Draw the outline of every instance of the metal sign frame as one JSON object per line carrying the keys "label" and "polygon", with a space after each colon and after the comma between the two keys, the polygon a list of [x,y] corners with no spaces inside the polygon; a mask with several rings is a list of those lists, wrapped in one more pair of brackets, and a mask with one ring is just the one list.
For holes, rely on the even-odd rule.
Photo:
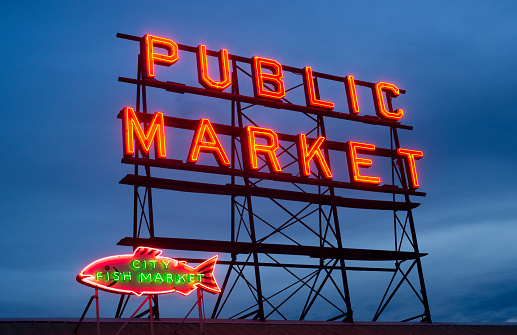
{"label": "metal sign frame", "polygon": [[[305,320],[318,301],[324,301],[336,313],[330,320],[354,321],[347,275],[347,271],[370,271],[391,272],[392,276],[372,320],[377,321],[402,285],[407,284],[423,308],[416,316],[409,316],[405,321],[418,319],[431,323],[431,318],[420,257],[427,255],[419,251],[412,210],[420,204],[411,201],[410,196],[426,196],[409,185],[407,170],[409,166],[396,152],[400,147],[398,129],[411,130],[412,126],[404,125],[397,121],[332,111],[293,104],[284,98],[280,101],[240,95],[239,78],[253,76],[240,64],[252,64],[252,59],[229,54],[231,69],[231,93],[146,78],[144,56],[139,54],[137,79],[119,77],[119,81],[136,85],[136,113],[146,128],[151,118],[147,108],[147,89],[159,89],[182,94],[192,94],[228,100],[231,104],[231,125],[214,124],[215,131],[231,137],[231,166],[227,168],[191,164],[169,159],[154,159],[136,152],[133,157],[125,156],[121,163],[134,165],[134,173],[126,175],[119,183],[134,186],[133,236],[122,239],[118,244],[135,247],[141,245],[167,249],[217,252],[221,255],[229,255],[229,259],[220,259],[218,263],[229,266],[218,299],[212,312],[212,317],[249,318],[261,320],[278,317],[288,319],[282,312],[283,305],[295,296],[307,291],[298,319]],[[328,180],[316,172],[309,179],[298,176],[260,172],[268,164],[264,159],[258,171],[251,171],[244,161],[247,154],[241,138],[246,124],[255,124],[247,110],[256,106],[296,111],[313,122],[312,136],[326,136],[325,119],[338,119],[390,128],[390,149],[376,148],[372,154],[391,158],[391,185],[378,186]],[[228,241],[156,237],[153,210],[153,188],[178,191],[225,195],[231,198],[231,235]],[[395,242],[393,250],[378,250],[346,248],[343,244],[338,208],[356,208],[370,210],[392,211]],[[166,168],[230,176],[230,183],[224,185],[158,178],[151,176],[152,168]],[[265,268],[283,269],[293,282],[280,289],[266,294],[261,275]],[[290,217],[283,222],[271,222],[262,218],[254,200],[257,197],[266,198]],[[252,303],[229,316],[224,315],[238,284],[249,290]],[[341,197],[335,193],[340,188],[392,194],[392,201]],[[317,239],[309,246],[284,233],[287,228],[296,225]],[[194,130],[198,121],[165,116],[165,126]],[[319,100],[318,78],[345,83],[347,78],[312,71],[316,96]],[[347,266],[349,261],[391,262],[391,267]],[[329,141],[323,149],[324,156],[329,161],[329,150],[348,151],[343,144]],[[292,185],[295,190],[280,190],[260,186],[271,181]],[[293,159],[287,164],[294,164],[296,160],[291,151],[294,145],[280,144],[281,155]],[[285,256],[308,257],[315,262],[300,262],[288,263],[282,260]],[[265,236],[256,236],[257,224],[267,225],[273,231]],[[286,244],[267,243],[267,239],[280,235],[289,240]],[[115,317],[121,317],[128,298],[122,295]],[[144,38],[118,33],[117,37],[142,43]],[[305,70],[282,65],[284,70],[301,76]],[[178,48],[183,52],[197,53],[197,48],[179,44]],[[357,80],[355,84],[375,90],[375,84]],[[294,142],[292,135],[279,134],[281,141]],[[154,296],[154,316],[159,318],[158,299]],[[388,93],[386,101],[389,111],[393,112],[392,97]],[[291,208],[290,203],[305,204],[301,210]],[[307,221],[311,215],[318,215],[317,224]],[[301,277],[294,269],[304,269],[309,272]],[[323,293],[330,288],[335,294],[330,297]],[[304,83],[285,89],[289,91],[301,87]],[[209,56],[218,56],[218,52],[206,51]],[[416,270],[417,280],[410,276]],[[410,245],[409,250],[402,249],[404,245]],[[288,296],[276,301],[281,294]],[[199,259],[185,259],[196,263]]]}

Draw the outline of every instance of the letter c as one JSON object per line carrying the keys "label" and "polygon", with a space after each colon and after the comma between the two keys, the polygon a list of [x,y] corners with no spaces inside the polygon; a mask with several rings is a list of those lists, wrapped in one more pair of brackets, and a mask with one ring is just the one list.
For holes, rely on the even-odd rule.
{"label": "letter c", "polygon": [[[140,261],[136,260],[134,260],[130,262],[130,267],[135,270],[141,269],[140,268]],[[136,264],[137,263],[139,264]]]}

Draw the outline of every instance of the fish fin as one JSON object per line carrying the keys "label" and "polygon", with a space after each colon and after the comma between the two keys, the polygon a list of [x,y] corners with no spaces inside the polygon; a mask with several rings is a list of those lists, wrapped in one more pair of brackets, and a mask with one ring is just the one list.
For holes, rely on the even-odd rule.
{"label": "fish fin", "polygon": [[213,293],[219,293],[221,292],[213,274],[215,266],[218,257],[217,255],[202,263],[195,268],[197,274],[203,274],[199,287],[209,291]]}
{"label": "fish fin", "polygon": [[155,248],[139,246],[133,253],[133,255],[137,256],[138,255],[144,255],[159,256],[164,251]]}

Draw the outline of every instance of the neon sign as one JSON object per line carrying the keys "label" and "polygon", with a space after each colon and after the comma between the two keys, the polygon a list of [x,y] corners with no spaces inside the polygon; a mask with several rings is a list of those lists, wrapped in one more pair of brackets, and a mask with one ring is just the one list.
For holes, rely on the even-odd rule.
{"label": "neon sign", "polygon": [[154,114],[154,117],[149,126],[147,133],[144,132],[136,115],[133,109],[129,107],[125,107],[123,111],[124,115],[124,122],[125,142],[124,140],[125,148],[125,153],[132,156],[135,152],[134,137],[135,133],[141,148],[146,155],[149,152],[151,144],[156,135],[157,140],[155,140],[157,156],[164,159],[166,156],[164,128],[164,115],[158,112]]}
{"label": "neon sign", "polygon": [[[148,153],[151,143],[155,138],[157,158],[166,158],[165,135],[163,128],[164,117],[162,113],[155,113],[145,134],[135,113],[131,107],[126,107],[122,110],[124,121],[124,145],[126,155],[134,155],[135,141],[146,155]],[[246,129],[246,137],[242,141],[247,144],[247,151],[249,159],[248,166],[253,170],[259,170],[258,158],[260,154],[263,157],[271,172],[281,172],[282,168],[276,152],[279,148],[279,135],[271,129],[249,126]],[[195,132],[188,157],[188,162],[193,163],[197,162],[201,153],[212,153],[220,166],[230,166],[230,161],[212,125],[208,119],[201,119]],[[318,169],[326,179],[332,179],[332,174],[330,166],[321,151],[325,144],[326,139],[322,136],[312,140],[311,146],[307,149],[307,135],[298,133],[297,141],[300,175],[307,177],[311,174],[309,162],[313,161]],[[380,177],[361,175],[359,168],[367,168],[373,165],[372,159],[358,157],[358,151],[374,153],[376,149],[375,144],[362,143],[349,141],[347,151],[348,169],[351,181],[355,183],[375,185],[379,185],[381,181]],[[417,189],[419,185],[415,161],[423,157],[422,151],[398,148],[396,157],[407,160],[408,172],[408,177],[411,181],[412,188]],[[267,144],[256,144],[256,138],[266,139]]]}
{"label": "neon sign", "polygon": [[[149,78],[155,78],[155,69],[154,65],[157,64],[165,66],[169,66],[175,63],[179,59],[178,50],[178,45],[173,41],[169,39],[164,38],[151,35],[145,35],[145,54],[147,74]],[[165,49],[168,53],[167,55],[156,53],[154,51],[154,47],[159,47]]]}
{"label": "neon sign", "polygon": [[383,92],[387,92],[391,93],[395,98],[400,94],[400,90],[394,85],[390,83],[378,82],[375,86],[376,97],[375,101],[376,105],[376,110],[379,117],[383,117],[387,119],[398,120],[402,118],[404,114],[403,109],[398,109],[397,108],[395,112],[391,112],[386,109],[385,103],[384,96]]}
{"label": "neon sign", "polygon": [[[287,109],[374,124],[411,129],[398,123],[404,116],[404,109],[392,107],[392,99],[405,92],[392,83],[385,82],[369,83],[358,80],[352,76],[338,77],[315,72],[308,66],[298,69],[282,65],[275,60],[256,56],[248,59],[228,54],[228,50],[211,51],[204,45],[193,47],[179,45],[171,39],[150,35],[135,39],[141,44],[144,79],[141,83],[179,93],[185,92],[256,104],[279,109]],[[167,157],[165,127],[173,127],[177,119],[180,128],[193,130],[194,134],[185,163],[190,166],[183,168],[194,170],[193,166],[207,167],[199,163],[199,156],[211,154],[221,170],[213,173],[233,174],[233,163],[230,159],[230,148],[225,148],[219,137],[223,135],[237,137],[242,145],[244,162],[246,173],[264,172],[263,166],[267,166],[272,180],[284,173],[292,173],[285,171],[279,156],[285,151],[280,142],[286,139],[295,145],[298,151],[291,156],[297,160],[299,169],[297,178],[303,183],[310,179],[316,179],[327,182],[334,182],[336,186],[360,189],[361,184],[369,190],[382,189],[381,178],[364,172],[376,162],[367,156],[383,156],[398,160],[401,166],[405,166],[405,181],[402,188],[414,193],[419,187],[416,161],[424,156],[422,151],[403,148],[382,149],[371,143],[360,143],[352,140],[342,143],[328,141],[326,137],[320,135],[310,138],[307,134],[285,135],[256,124],[238,129],[232,126],[212,124],[209,119],[187,120],[165,116],[160,112],[145,114],[136,112],[130,107],[125,107],[120,116],[123,120],[124,159],[137,158],[135,146],[148,161],[154,161],[148,157],[153,140],[156,160],[155,166],[164,166],[163,162],[173,161],[177,169],[179,159]],[[198,81],[202,88],[193,87],[178,83],[158,81],[155,77],[155,65],[170,66],[180,60],[180,50],[192,52],[196,55]],[[324,77],[343,82],[349,113],[336,112],[334,101],[321,99],[316,78]],[[254,97],[225,92],[237,78],[232,76],[230,61],[248,61],[251,68],[251,78]],[[285,87],[284,71],[300,74],[305,96],[305,106],[284,102],[288,91]],[[329,149],[341,151],[346,155],[346,167],[350,180],[345,182],[333,180],[333,167],[327,154]],[[364,115],[358,100],[357,86],[367,87],[371,89],[376,116]],[[209,71],[208,57],[217,57],[219,74],[216,68]],[[388,187],[385,191],[394,190]]]}
{"label": "neon sign", "polygon": [[198,79],[200,84],[205,88],[210,89],[223,90],[227,88],[231,83],[228,53],[227,49],[221,49],[219,57],[219,70],[221,81],[216,81],[210,78],[209,73],[207,62],[207,54],[205,45],[199,45],[197,54],[198,70]]}
{"label": "neon sign", "polygon": [[316,96],[312,71],[311,67],[305,67],[304,70],[305,74],[303,78],[304,78],[305,91],[306,97],[306,102],[307,106],[311,106],[325,108],[332,110],[335,106],[333,102],[325,101],[317,99]]}
{"label": "neon sign", "polygon": [[[259,57],[253,57],[253,62],[252,66],[254,75],[253,85],[255,94],[258,97],[262,97],[274,99],[282,99],[285,95],[285,88],[283,79],[282,66],[277,61]],[[275,90],[267,90],[263,87],[268,83],[275,86]],[[263,72],[263,68],[269,69],[272,73]]]}
{"label": "neon sign", "polygon": [[193,268],[183,261],[161,256],[162,250],[145,247],[138,247],[132,254],[116,255],[99,259],[89,264],[77,275],[76,279],[79,283],[106,291],[116,293],[132,294],[138,296],[170,293],[175,292],[185,296],[197,289],[203,289],[213,293],[220,293],[219,288],[213,273],[218,256],[213,257]]}
{"label": "neon sign", "polygon": [[299,162],[301,172],[304,176],[309,177],[311,173],[310,166],[310,161],[315,157],[319,163],[317,166],[318,170],[326,177],[324,178],[332,179],[332,174],[328,165],[321,151],[321,146],[325,140],[325,137],[321,136],[317,138],[308,151],[307,148],[307,140],[305,134],[299,134],[298,137],[299,142],[298,143],[300,161]]}
{"label": "neon sign", "polygon": [[[230,162],[214,130],[212,125],[208,119],[201,119],[193,141],[191,147],[189,155],[188,161],[193,163],[197,162],[201,150],[206,151],[213,153],[216,159],[220,166],[230,166]],[[210,139],[207,141],[202,140],[206,137]]]}
{"label": "neon sign", "polygon": [[381,181],[379,177],[367,176],[361,175],[359,172],[359,167],[369,168],[372,164],[372,160],[370,159],[357,157],[357,149],[360,149],[368,151],[374,151],[376,147],[372,144],[361,143],[349,141],[348,143],[349,147],[349,161],[348,159],[349,167],[349,171],[352,181],[378,185]]}
{"label": "neon sign", "polygon": [[[265,98],[273,100],[280,100],[286,96],[282,65],[275,60],[254,56],[251,63],[254,94],[256,98]],[[170,39],[145,34],[143,41],[142,48],[145,52],[145,65],[147,78],[155,79],[155,65],[170,66],[179,60],[179,49],[177,43]],[[224,48],[218,53],[220,82],[210,78],[207,62],[207,49],[205,45],[199,45],[196,49],[198,79],[200,84],[206,89],[211,89],[219,91],[223,91],[231,85],[231,80],[228,51]],[[378,117],[385,120],[400,120],[404,114],[403,109],[396,109],[393,113],[386,108],[384,94],[396,97],[400,94],[399,88],[392,83],[378,82],[374,87],[374,103]],[[306,101],[306,105],[310,107],[333,110],[335,106],[333,102],[318,99],[316,95],[313,79],[313,72],[311,67],[304,67],[302,74],[303,78]],[[344,81],[349,109],[349,113],[355,115],[359,114],[359,106],[356,89],[356,81],[353,76],[348,75]],[[161,54],[154,51],[155,47],[165,49],[168,54]]]}
{"label": "neon sign", "polygon": [[[170,39],[151,35],[136,36],[117,33],[117,37],[136,42],[140,45],[137,77],[119,77],[119,81],[137,86],[136,105],[126,104],[117,117],[121,119],[124,151],[121,162],[132,167],[119,183],[134,186],[134,226],[138,225],[138,214],[152,214],[151,191],[155,189],[232,197],[231,240],[155,239],[154,225],[148,225],[150,239],[140,238],[140,231],[135,229],[132,237],[125,238],[118,243],[126,246],[155,245],[176,250],[217,251],[233,255],[227,274],[229,280],[237,257],[250,256],[239,265],[255,267],[256,289],[253,293],[257,309],[243,317],[266,318],[262,304],[267,301],[262,292],[259,267],[278,267],[279,262],[259,262],[259,254],[275,253],[337,260],[333,268],[342,272],[347,313],[339,314],[352,322],[352,313],[347,288],[345,260],[376,261],[398,260],[402,247],[388,257],[383,250],[348,249],[344,254],[324,245],[319,251],[280,232],[286,224],[276,225],[278,216],[271,212],[272,223],[255,214],[252,204],[255,198],[269,199],[288,214],[293,225],[299,223],[323,240],[331,233],[338,247],[344,251],[339,222],[341,208],[389,211],[397,221],[403,222],[400,212],[407,213],[403,229],[411,228],[413,236],[395,231],[395,238],[409,239],[419,272],[422,296],[418,296],[426,308],[426,319],[430,320],[420,264],[420,258],[411,211],[418,206],[408,196],[426,196],[418,189],[424,182],[420,165],[423,152],[399,142],[399,129],[412,130],[412,126],[403,124],[404,116],[412,111],[402,103],[406,91],[388,80],[369,82],[341,70],[336,75],[320,72],[308,63],[297,67],[281,63],[276,57],[252,55],[245,57],[233,54],[223,46],[209,50],[209,42],[198,45],[184,45]],[[163,284],[183,283],[173,274],[154,275],[147,272],[153,262],[129,263],[140,282],[153,288]],[[172,93],[187,104],[160,110],[148,104],[150,91],[158,91]],[[110,280],[118,279],[122,284],[129,275],[119,271],[111,274],[102,270],[90,274],[89,281],[112,289]],[[259,243],[279,233],[299,245]],[[320,231],[316,233],[305,221],[314,221],[314,206],[318,206]],[[262,236],[262,230],[255,230],[254,217],[274,230]],[[199,107],[189,103],[193,95],[210,102]],[[247,236],[240,235],[238,225],[246,224]],[[226,300],[217,303],[213,315],[217,315]],[[303,203],[303,208],[289,207],[292,202]],[[196,274],[189,276],[191,284],[196,286]],[[338,127],[343,120],[349,122],[348,127]],[[214,182],[207,181],[207,175],[216,176]],[[286,269],[299,264],[280,264]],[[304,262],[304,268],[318,267]],[[243,276],[237,276],[235,283],[241,279],[249,283]],[[375,135],[365,133],[375,128]],[[367,268],[384,272],[384,268]],[[150,201],[144,203],[141,194]],[[239,243],[249,238],[251,243]],[[142,289],[132,294],[144,294]]]}
{"label": "neon sign", "polygon": [[345,84],[346,91],[348,104],[350,112],[354,114],[358,114],[359,112],[359,107],[356,90],[354,77],[350,75],[346,77],[347,80]]}

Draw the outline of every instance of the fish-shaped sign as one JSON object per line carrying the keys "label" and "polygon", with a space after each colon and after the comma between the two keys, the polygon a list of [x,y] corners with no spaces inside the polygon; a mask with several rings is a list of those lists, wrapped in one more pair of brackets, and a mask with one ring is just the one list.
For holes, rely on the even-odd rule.
{"label": "fish-shaped sign", "polygon": [[213,293],[220,293],[219,288],[213,273],[218,256],[213,257],[205,261],[194,268],[188,265],[187,262],[161,256],[163,250],[147,247],[139,247],[131,254],[111,256],[96,260],[88,265],[77,275],[76,280],[82,284],[110,292],[132,294],[139,296],[143,294],[148,295],[161,294],[175,292],[186,296],[199,287]]}

